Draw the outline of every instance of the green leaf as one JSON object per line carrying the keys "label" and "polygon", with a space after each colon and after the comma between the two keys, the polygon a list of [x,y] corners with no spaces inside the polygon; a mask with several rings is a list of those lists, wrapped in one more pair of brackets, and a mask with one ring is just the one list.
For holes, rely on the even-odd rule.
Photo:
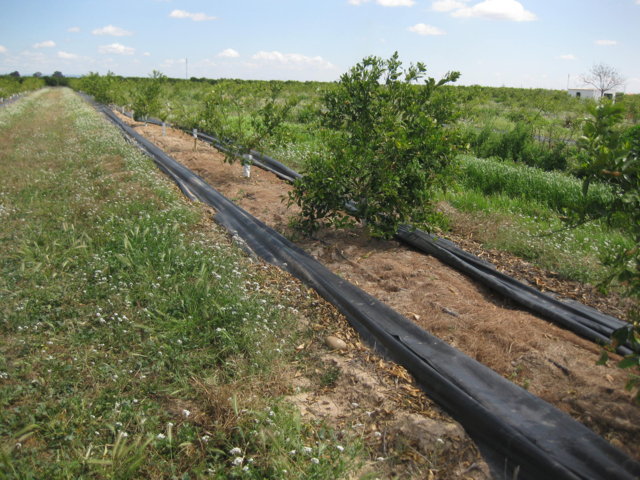
{"label": "green leaf", "polygon": [[599,358],[597,362],[596,361],[596,365],[607,365],[609,359],[609,355],[607,351],[603,350],[601,353]]}
{"label": "green leaf", "polygon": [[635,367],[640,367],[640,356],[636,354],[632,355],[630,355],[626,357],[617,364],[618,368],[625,369]]}

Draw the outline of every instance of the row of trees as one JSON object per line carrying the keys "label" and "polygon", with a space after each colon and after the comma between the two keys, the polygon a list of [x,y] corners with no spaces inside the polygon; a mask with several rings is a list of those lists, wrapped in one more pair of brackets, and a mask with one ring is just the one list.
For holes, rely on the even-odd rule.
{"label": "row of trees", "polygon": [[[455,130],[446,127],[455,121],[456,113],[449,93],[441,88],[457,80],[460,74],[455,71],[438,81],[426,75],[426,67],[422,62],[404,69],[397,53],[388,60],[372,57],[366,58],[343,76],[337,86],[324,95],[321,106],[320,135],[326,148],[323,153],[309,161],[304,180],[295,187],[291,200],[301,206],[304,218],[299,223],[310,231],[323,224],[344,225],[352,218],[365,223],[373,235],[390,237],[401,223],[425,224],[434,214],[431,191],[438,185],[442,186],[461,142]],[[225,85],[213,85],[201,102],[201,107],[196,113],[198,127],[213,133],[227,143],[229,161],[260,148],[267,141],[277,141],[279,132],[298,100],[295,96],[285,100],[280,97],[281,85],[273,84],[260,100],[245,99],[260,105],[252,107],[253,114],[248,116],[242,99],[229,94]],[[102,103],[126,104],[134,110],[137,119],[153,116],[165,121],[173,108],[165,98],[167,78],[155,70],[149,78],[135,83],[132,90],[122,89],[122,79],[110,73],[102,77],[95,72],[83,77],[78,86]],[[350,213],[345,213],[345,205],[350,205]]]}
{"label": "row of trees", "polygon": [[[392,237],[400,224],[409,223],[429,229],[437,220],[432,200],[435,189],[446,186],[458,152],[464,148],[464,141],[453,126],[458,118],[454,91],[447,87],[459,78],[459,73],[453,71],[439,81],[426,75],[426,66],[420,63],[403,67],[396,52],[390,59],[367,57],[342,76],[339,82],[322,95],[319,109],[318,133],[324,146],[322,154],[312,156],[307,162],[305,176],[295,184],[289,200],[298,205],[302,213],[297,223],[309,233],[324,225],[339,227],[361,223],[375,236]],[[584,180],[584,195],[594,181],[609,183],[617,199],[606,212],[589,212],[590,217],[601,217],[617,223],[630,225],[636,242],[635,248],[619,254],[615,261],[616,277],[630,296],[640,300],[640,187],[638,182],[640,142],[640,126],[630,130],[622,128],[623,106],[605,102],[589,105],[589,117],[581,123],[582,135],[577,145],[580,174]],[[246,116],[247,104],[217,83],[200,101],[202,106],[191,126],[198,125],[228,141],[230,161],[275,138],[297,102],[295,98],[281,100],[278,88],[272,88],[253,109],[254,115]],[[171,111],[171,105],[162,97],[168,80],[157,71],[149,78],[136,83],[132,92],[121,91],[118,77],[92,74],[83,79],[82,86],[100,102],[126,104],[134,108],[138,117],[153,115],[165,120]],[[628,341],[640,346],[640,333],[636,311],[633,323],[616,334],[616,341]],[[640,368],[640,358],[634,354],[619,365],[628,368]],[[605,90],[620,79],[613,75],[606,84],[606,77],[597,81]]]}
{"label": "row of trees", "polygon": [[47,86],[67,86],[69,81],[61,72],[57,71],[49,76],[43,76],[40,72],[36,72],[33,76],[21,76],[17,70],[7,75],[0,76],[0,98],[9,96],[18,93],[35,90]]}
{"label": "row of trees", "polygon": [[34,77],[18,77],[10,75],[0,76],[0,98],[5,98],[18,93],[35,90],[41,88],[45,85],[45,81],[43,79]]}
{"label": "row of trees", "polygon": [[[22,77],[19,71],[14,71],[8,74],[7,75],[7,76],[17,78],[26,78]],[[59,71],[55,71],[51,76],[51,77],[58,78],[64,78],[64,75]],[[41,78],[45,76],[40,72],[36,72],[31,76],[35,78]],[[30,76],[25,77],[27,78]]]}

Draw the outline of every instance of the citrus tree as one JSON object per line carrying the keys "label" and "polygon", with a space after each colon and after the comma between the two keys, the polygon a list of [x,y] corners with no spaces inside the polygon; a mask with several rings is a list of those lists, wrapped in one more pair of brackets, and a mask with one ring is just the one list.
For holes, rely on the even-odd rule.
{"label": "citrus tree", "polygon": [[[640,302],[640,126],[635,126],[624,132],[620,127],[624,112],[621,106],[606,101],[589,107],[590,116],[584,123],[583,134],[578,143],[580,150],[580,173],[584,176],[583,193],[587,194],[590,184],[594,181],[606,182],[613,188],[615,201],[600,215],[617,224],[624,224],[634,238],[634,247],[617,252],[610,262],[615,272],[609,280],[617,279],[630,297]],[[629,369],[630,375],[627,388],[632,389],[640,386],[640,311],[637,305],[630,313],[630,323],[613,334],[613,347],[619,344],[629,344],[635,349],[635,353],[628,355],[617,364],[621,368]],[[605,351],[601,360],[606,363],[608,356]],[[640,390],[636,395],[636,399],[640,402]]]}
{"label": "citrus tree", "polygon": [[347,226],[359,221],[366,224],[371,234],[380,237],[391,237],[401,223],[428,224],[435,214],[432,193],[436,187],[444,184],[445,174],[452,163],[457,149],[457,132],[449,126],[457,117],[451,99],[440,87],[459,78],[459,72],[451,72],[439,81],[426,76],[426,66],[421,62],[404,69],[396,51],[388,60],[373,56],[364,59],[342,76],[338,84],[323,96],[322,133],[327,150],[311,159],[306,166],[305,176],[295,184],[289,200],[301,208],[300,226],[310,232],[322,225]]}
{"label": "citrus tree", "polygon": [[256,150],[262,150],[268,143],[273,145],[278,143],[291,110],[299,102],[295,96],[286,100],[281,97],[281,86],[274,83],[270,84],[266,95],[260,95],[261,98],[245,97],[234,95],[233,89],[229,92],[228,84],[222,82],[213,87],[203,101],[199,117],[199,126],[205,131],[218,137],[225,148],[225,161],[232,163],[241,158],[243,164],[251,164],[251,151]]}
{"label": "citrus tree", "polygon": [[96,72],[90,72],[82,77],[77,83],[72,84],[86,93],[94,97],[96,102],[106,105],[114,103],[120,103],[122,94],[121,89],[121,79],[112,72],[108,70],[107,74],[102,76]]}
{"label": "citrus tree", "polygon": [[133,97],[133,109],[136,120],[144,120],[148,117],[154,115],[159,115],[162,111],[162,105],[161,101],[163,86],[167,78],[164,74],[154,69],[149,79],[142,79],[137,83]]}

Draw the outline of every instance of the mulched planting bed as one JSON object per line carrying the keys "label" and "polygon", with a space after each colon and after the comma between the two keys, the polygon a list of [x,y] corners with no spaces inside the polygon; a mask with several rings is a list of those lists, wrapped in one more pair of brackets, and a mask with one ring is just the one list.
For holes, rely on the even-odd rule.
{"label": "mulched planting bed", "polygon": [[[296,240],[299,245],[320,260],[329,268],[383,301],[435,335],[571,415],[635,458],[640,458],[640,449],[636,440],[640,431],[640,406],[634,403],[631,394],[623,390],[627,373],[611,366],[597,366],[600,347],[524,310],[497,296],[434,258],[415,251],[396,242],[371,239],[360,229],[341,231],[321,231],[313,238],[303,238],[289,227],[290,220],[298,211],[287,206],[287,196],[290,186],[272,174],[253,167],[251,179],[242,178],[242,166],[225,164],[222,154],[200,141],[194,151],[194,138],[178,130],[168,129],[167,136],[162,136],[160,127],[133,122],[123,117],[125,121],[176,159],[197,173],[215,188],[265,223]],[[485,251],[471,240],[459,236],[452,239],[470,251],[497,264],[499,268],[545,290],[551,290],[579,300],[615,315],[620,315],[619,299],[608,300],[590,287],[563,281],[512,256]]]}

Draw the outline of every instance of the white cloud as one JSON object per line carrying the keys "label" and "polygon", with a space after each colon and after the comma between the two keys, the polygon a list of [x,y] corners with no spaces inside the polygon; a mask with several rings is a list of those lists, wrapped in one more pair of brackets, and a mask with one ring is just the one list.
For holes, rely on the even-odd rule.
{"label": "white cloud", "polygon": [[170,13],[169,17],[174,18],[185,19],[190,19],[194,21],[205,21],[216,20],[216,17],[207,15],[203,13],[192,13],[182,10],[174,10]]}
{"label": "white cloud", "polygon": [[132,55],[135,53],[135,49],[131,47],[128,47],[118,43],[112,43],[114,44],[105,45],[98,47],[98,51],[103,54],[111,54],[128,55]]}
{"label": "white cloud", "polygon": [[0,45],[0,53],[5,54],[8,52],[7,48],[2,45]]}
{"label": "white cloud", "polygon": [[376,4],[377,3],[382,6],[388,7],[409,6],[409,7],[414,5],[416,1],[412,0],[377,0]]}
{"label": "white cloud", "polygon": [[[382,6],[389,7],[395,7],[406,6],[410,7],[416,4],[414,0],[375,0],[375,3]],[[357,6],[367,3],[372,0],[348,0],[349,4]]]}
{"label": "white cloud", "polygon": [[596,45],[603,46],[612,46],[617,45],[618,42],[615,40],[609,40],[604,39],[600,40],[596,40],[595,43]]}
{"label": "white cloud", "polygon": [[79,57],[78,55],[71,53],[70,53],[63,51],[58,51],[57,53],[57,57],[62,59],[69,60],[78,59]]}
{"label": "white cloud", "polygon": [[75,26],[67,29],[68,32],[73,33],[77,33],[81,31],[80,27]]}
{"label": "white cloud", "polygon": [[276,51],[261,51],[250,57],[253,59],[264,63],[275,64],[291,68],[295,68],[308,67],[320,69],[332,69],[336,67],[333,64],[319,56],[312,57],[294,53],[283,53]]}
{"label": "white cloud", "polygon": [[423,23],[419,23],[413,26],[409,27],[408,26],[408,30],[414,33],[425,36],[432,36],[445,35],[445,32],[440,28],[429,25]]}
{"label": "white cloud", "polygon": [[149,52],[145,52],[144,51],[143,56],[151,56],[151,53]]}
{"label": "white cloud", "polygon": [[432,8],[434,11],[443,12],[447,12],[460,9],[466,7],[465,1],[469,0],[460,1],[456,0],[439,0],[432,3]]}
{"label": "white cloud", "polygon": [[217,54],[217,57],[226,58],[236,58],[240,56],[239,52],[231,48],[228,48],[224,50]]}
{"label": "white cloud", "polygon": [[47,57],[41,52],[34,52],[26,50],[21,52],[20,51],[20,56],[26,58],[30,59],[34,59],[40,61],[44,60]]}
{"label": "white cloud", "polygon": [[161,64],[161,68],[165,69],[169,69],[176,66],[185,65],[185,61],[184,57],[179,59],[165,59]]}
{"label": "white cloud", "polygon": [[515,0],[485,0],[472,6],[463,6],[453,10],[451,15],[455,17],[470,18],[474,17],[521,22],[528,21],[533,21],[538,18],[535,14],[525,9],[521,3]]}
{"label": "white cloud", "polygon": [[565,60],[576,60],[577,58],[575,55],[571,54],[565,54],[558,56],[558,59]]}
{"label": "white cloud", "polygon": [[93,30],[91,34],[98,35],[107,35],[119,37],[132,35],[133,33],[116,26],[111,25],[107,25],[107,26]]}
{"label": "white cloud", "polygon": [[55,42],[51,40],[46,40],[48,41],[43,41],[35,44],[34,43],[33,48],[47,48],[54,47],[56,46]]}

